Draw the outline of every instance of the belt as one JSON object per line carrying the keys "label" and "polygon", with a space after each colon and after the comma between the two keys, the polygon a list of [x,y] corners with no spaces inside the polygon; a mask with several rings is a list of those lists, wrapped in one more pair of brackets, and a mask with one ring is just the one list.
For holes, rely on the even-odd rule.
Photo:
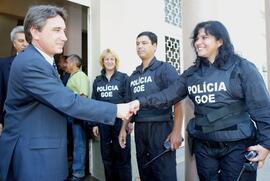
{"label": "belt", "polygon": [[232,146],[239,144],[240,142],[243,143],[249,140],[247,139],[236,141],[230,141],[220,142],[212,141],[204,140],[196,139],[196,142],[202,143],[203,144],[209,148],[213,148],[220,149],[225,147]]}
{"label": "belt", "polygon": [[[220,131],[231,131],[239,129],[238,128],[238,126],[236,125],[232,125],[234,126],[230,126],[230,127],[219,130]],[[196,125],[195,124],[195,129],[201,131],[203,131],[202,126]]]}
{"label": "belt", "polygon": [[221,119],[219,119],[211,122],[210,123],[206,117],[200,117],[202,118],[195,117],[196,124],[202,127],[202,131],[205,133],[214,132],[212,131],[217,131],[233,126],[243,122],[245,122],[248,120],[250,120],[249,114],[247,112],[243,112],[241,113],[234,114],[232,115],[228,115],[228,116]]}

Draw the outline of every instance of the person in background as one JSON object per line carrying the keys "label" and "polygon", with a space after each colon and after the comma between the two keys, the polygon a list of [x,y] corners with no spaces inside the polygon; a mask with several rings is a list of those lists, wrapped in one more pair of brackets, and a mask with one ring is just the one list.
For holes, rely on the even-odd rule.
{"label": "person in background", "polygon": [[65,86],[66,86],[68,80],[70,75],[70,73],[68,73],[66,69],[67,69],[67,56],[62,54],[57,55],[55,56],[56,60],[56,61],[58,72],[60,76],[60,78]]}
{"label": "person in background", "polygon": [[25,38],[24,28],[21,24],[20,26],[17,26],[13,28],[10,34],[10,38],[12,43],[15,50],[16,55],[20,52],[24,50],[28,45],[28,43]]}
{"label": "person in background", "polygon": [[[66,85],[68,80],[70,76],[70,72],[69,74],[66,69],[67,69],[67,56],[62,54],[56,54],[54,57],[54,58],[57,68],[60,78],[65,87]],[[68,152],[68,161],[72,161],[73,149],[73,144],[72,127],[72,122],[70,121],[68,121],[67,128],[67,138],[68,144],[67,148]],[[69,120],[69,118],[67,115],[67,120]]]}
{"label": "person in background", "polygon": [[[220,180],[237,180],[246,162],[258,162],[259,168],[263,165],[270,149],[270,99],[269,94],[262,77],[254,64],[236,54],[227,30],[221,22],[217,21],[205,21],[197,24],[192,35],[192,44],[197,56],[193,66],[187,69],[175,82],[166,89],[155,94],[143,95],[133,102],[131,106],[135,109],[146,107],[167,107],[176,102],[183,99],[188,95],[194,104],[194,117],[188,123],[187,130],[190,141],[191,150],[195,155],[197,170],[200,180],[204,181],[209,180],[217,181]],[[256,180],[256,168],[252,171],[244,171],[240,180],[251,181]],[[248,151],[255,151],[258,155],[252,158],[246,159],[245,155]]]}
{"label": "person in background", "polygon": [[65,87],[60,79],[55,65],[53,55],[62,53],[64,45],[67,40],[65,33],[66,29],[65,23],[67,15],[64,9],[56,6],[48,5],[37,5],[29,8],[25,17],[24,23],[25,35],[27,41],[30,45],[22,52],[16,56],[11,67],[8,87],[7,98],[5,104],[6,115],[5,116],[5,127],[0,138],[0,153],[1,157],[0,166],[0,180],[9,181],[62,181],[66,179],[68,174],[67,155],[67,147],[66,128],[67,124],[66,115],[75,118],[88,121],[97,122],[114,125],[116,117],[128,120],[134,111],[129,108],[129,104],[115,104],[93,100],[76,94]]}
{"label": "person in background", "polygon": [[[165,109],[163,107],[155,108],[143,108],[134,116],[132,121],[135,121],[135,139],[137,160],[140,178],[143,181],[177,181],[176,170],[176,154],[175,150],[178,149],[182,142],[182,138],[181,134],[183,118],[181,103],[179,102],[174,104],[174,115],[172,111],[172,106]],[[155,54],[157,47],[157,35],[152,32],[146,31],[137,35],[136,44],[137,53],[143,63],[135,69],[130,78],[130,99],[134,100],[138,97],[144,95],[149,95],[158,91],[165,89],[177,79],[177,73],[174,67],[168,63],[156,59]],[[146,167],[145,164],[165,150],[164,142],[168,142],[169,146],[171,150]],[[125,127],[127,122],[123,122],[123,128],[119,136],[120,145],[124,148],[126,141]]]}
{"label": "person in background", "polygon": [[[68,121],[70,121],[72,126],[73,144],[73,151],[72,172],[72,176],[71,180],[74,181],[79,181],[83,179],[85,175],[85,171],[86,151],[86,136],[83,124],[85,123],[81,120],[73,119],[72,118]],[[86,74],[81,70],[82,62],[81,58],[77,55],[75,54],[71,54],[73,55],[68,56],[66,60],[67,61],[66,70],[70,75],[66,86],[75,93],[81,96],[88,97],[89,93],[89,80]]]}
{"label": "person in background", "polygon": [[[106,181],[132,181],[131,160],[130,135],[127,136],[126,142],[126,146],[123,150],[120,146],[118,140],[118,136],[122,125],[122,121],[116,118],[116,123],[112,126],[110,125],[100,124],[97,126],[93,127],[93,134],[96,136],[100,136],[101,155],[102,157],[104,168]],[[100,56],[99,62],[102,68],[101,75],[97,76],[94,81],[93,86],[92,99],[94,99],[113,103],[115,104],[129,101],[128,93],[129,87],[129,78],[126,74],[119,71],[117,69],[119,65],[119,56],[110,49],[105,49]]]}
{"label": "person in background", "polygon": [[17,26],[13,28],[10,34],[10,38],[14,48],[16,52],[16,54],[8,57],[2,58],[0,60],[0,88],[1,92],[0,103],[0,136],[4,125],[4,117],[5,113],[4,108],[4,103],[6,99],[8,83],[9,76],[10,72],[10,68],[13,61],[17,54],[27,47],[28,44],[25,38],[24,29],[24,27],[22,26]]}

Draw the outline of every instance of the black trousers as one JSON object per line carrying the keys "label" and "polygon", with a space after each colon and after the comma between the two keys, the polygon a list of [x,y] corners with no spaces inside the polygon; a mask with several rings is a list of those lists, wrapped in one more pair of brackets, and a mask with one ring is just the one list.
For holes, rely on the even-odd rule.
{"label": "black trousers", "polygon": [[165,150],[163,144],[167,137],[170,132],[171,132],[173,123],[171,122],[135,122],[135,139],[137,156],[137,160],[140,177],[141,181],[177,181],[176,170],[176,156],[175,151],[171,151],[159,158],[147,167],[143,166],[150,160]]}
{"label": "black trousers", "polygon": [[122,149],[119,144],[118,139],[119,134],[121,127],[121,122],[120,120],[116,120],[115,126],[111,126],[103,124],[99,125],[100,137],[101,150],[101,154],[104,166],[105,174],[106,181],[131,181],[132,179],[131,163],[130,142],[130,136],[129,134],[126,141],[126,145],[125,149]]}
{"label": "black trousers", "polygon": [[[244,156],[246,149],[249,144],[247,140],[242,140],[244,141],[239,141],[225,144],[217,143],[217,144],[199,141],[195,141],[194,152],[196,160],[197,170],[200,180],[201,181],[236,181],[242,169],[245,162],[247,161]],[[240,181],[255,181],[257,173],[256,171],[245,171],[242,175]]]}

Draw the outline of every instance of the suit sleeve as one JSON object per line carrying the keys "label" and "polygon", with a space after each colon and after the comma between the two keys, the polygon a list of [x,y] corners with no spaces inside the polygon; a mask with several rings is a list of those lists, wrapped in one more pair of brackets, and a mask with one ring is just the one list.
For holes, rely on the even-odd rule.
{"label": "suit sleeve", "polygon": [[3,124],[3,112],[4,100],[3,101],[4,94],[3,96],[4,92],[4,79],[3,75],[2,66],[3,66],[1,61],[4,61],[0,59],[0,89],[1,93],[0,100],[0,123]]}
{"label": "suit sleeve", "polygon": [[49,67],[42,64],[27,64],[27,62],[22,71],[22,78],[24,86],[27,92],[40,102],[56,110],[75,118],[90,121],[98,122],[111,125],[114,124],[117,112],[116,105],[109,103],[102,102],[82,97],[73,93],[73,92],[64,87],[59,78],[53,72],[54,70]]}

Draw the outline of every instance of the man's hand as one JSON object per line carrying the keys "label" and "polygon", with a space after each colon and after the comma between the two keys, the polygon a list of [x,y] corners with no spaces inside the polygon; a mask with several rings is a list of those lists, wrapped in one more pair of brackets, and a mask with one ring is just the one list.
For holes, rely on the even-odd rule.
{"label": "man's hand", "polygon": [[130,108],[133,112],[134,114],[138,113],[136,112],[139,111],[140,107],[140,103],[139,100],[135,100],[130,102],[129,101]]}
{"label": "man's hand", "polygon": [[99,130],[98,126],[94,126],[92,129],[93,134],[95,137],[99,137]]}
{"label": "man's hand", "polygon": [[177,102],[174,106],[174,113],[173,128],[170,134],[168,135],[167,140],[169,140],[171,144],[171,150],[175,150],[178,149],[181,145],[183,140],[182,137],[181,133],[182,129],[183,119],[183,113],[182,109],[181,102]]}
{"label": "man's hand", "polygon": [[131,132],[132,132],[134,128],[133,123],[131,123],[129,122],[126,127],[126,130],[129,135]]}
{"label": "man's hand", "polygon": [[129,119],[133,114],[133,110],[129,103],[124,103],[126,104],[117,104],[117,117],[122,119],[123,120],[129,120]]}
{"label": "man's hand", "polygon": [[130,134],[133,129],[133,124],[126,120],[123,120],[121,129],[119,133],[118,139],[120,147],[124,149],[126,146],[126,140],[127,134]]}
{"label": "man's hand", "polygon": [[3,128],[3,126],[0,122],[0,136],[2,134]]}
{"label": "man's hand", "polygon": [[181,135],[182,134],[176,131],[172,131],[168,136],[166,140],[169,140],[171,144],[171,150],[175,150],[179,148],[181,145],[183,140]]}
{"label": "man's hand", "polygon": [[258,155],[255,158],[249,159],[249,161],[254,162],[258,162],[258,166],[260,169],[263,165],[268,154],[269,154],[270,150],[269,150],[258,144],[258,145],[248,147],[247,151],[252,151],[252,150],[257,152]]}
{"label": "man's hand", "polygon": [[122,146],[120,147],[124,149],[126,146],[126,141],[127,133],[125,128],[123,126],[122,129],[121,129],[118,137],[119,145]]}

